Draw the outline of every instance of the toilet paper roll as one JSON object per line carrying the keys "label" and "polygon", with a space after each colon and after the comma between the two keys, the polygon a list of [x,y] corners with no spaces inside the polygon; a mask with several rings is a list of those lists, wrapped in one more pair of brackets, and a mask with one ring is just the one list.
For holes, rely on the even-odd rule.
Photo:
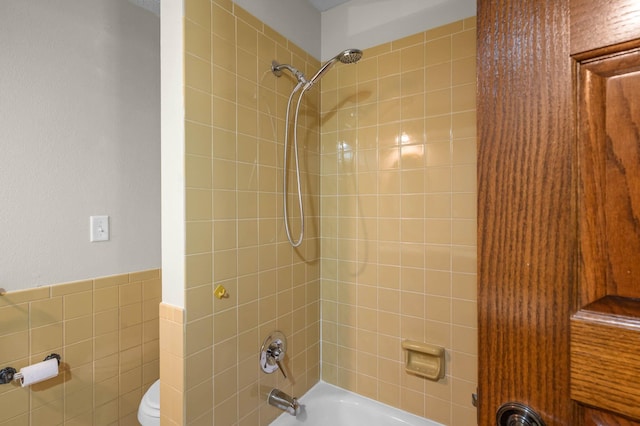
{"label": "toilet paper roll", "polygon": [[58,376],[58,360],[54,358],[48,360],[22,368],[20,370],[20,374],[22,374],[22,378],[20,380],[22,387],[24,387]]}

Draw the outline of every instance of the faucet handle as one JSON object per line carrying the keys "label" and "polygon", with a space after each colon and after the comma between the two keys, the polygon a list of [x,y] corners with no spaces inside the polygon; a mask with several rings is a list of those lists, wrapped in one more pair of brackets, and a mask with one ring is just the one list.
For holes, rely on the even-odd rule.
{"label": "faucet handle", "polygon": [[277,367],[282,373],[286,380],[287,376],[281,362],[284,358],[285,353],[285,349],[283,341],[279,339],[275,339],[277,340],[272,341],[267,349],[267,362],[271,361],[275,363]]}
{"label": "faucet handle", "polygon": [[284,369],[281,364],[279,360],[276,360],[276,365],[277,363],[278,368],[281,372],[286,380],[287,376]]}
{"label": "faucet handle", "polygon": [[274,371],[279,368],[285,378],[288,378],[282,364],[286,351],[286,339],[283,333],[279,331],[273,331],[265,340],[261,348],[260,357],[260,365],[263,371],[269,374],[274,372]]}

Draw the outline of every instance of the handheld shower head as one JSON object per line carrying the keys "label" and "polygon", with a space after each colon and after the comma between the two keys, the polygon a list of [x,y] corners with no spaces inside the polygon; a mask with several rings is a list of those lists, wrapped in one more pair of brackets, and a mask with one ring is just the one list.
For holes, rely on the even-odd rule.
{"label": "handheld shower head", "polygon": [[360,60],[363,54],[362,50],[356,49],[347,49],[339,54],[337,57],[339,61],[345,64],[355,63]]}
{"label": "handheld shower head", "polygon": [[355,63],[360,60],[363,54],[362,50],[356,49],[347,49],[334,57],[325,63],[308,82],[307,85],[309,87],[322,77],[336,62],[340,61],[341,63],[348,64]]}
{"label": "handheld shower head", "polygon": [[[281,64],[276,61],[272,61],[271,70],[276,77],[280,77],[285,69],[294,75],[298,82],[292,91],[287,104],[285,119],[283,165],[285,179],[283,179],[283,205],[284,225],[287,238],[293,248],[298,247],[302,244],[304,232],[304,216],[298,153],[297,131],[298,125],[298,119],[301,103],[305,93],[316,81],[322,77],[335,62],[339,61],[346,64],[357,62],[362,56],[362,51],[357,49],[347,49],[325,63],[310,80],[307,80],[302,72],[290,65],[286,64]],[[294,95],[299,92],[297,104],[294,110],[293,127],[293,147],[295,162],[295,171],[297,187],[297,199],[299,211],[299,236],[296,241],[292,238],[289,226],[288,200],[289,196],[288,187],[288,172],[289,130],[290,128],[289,123]]]}

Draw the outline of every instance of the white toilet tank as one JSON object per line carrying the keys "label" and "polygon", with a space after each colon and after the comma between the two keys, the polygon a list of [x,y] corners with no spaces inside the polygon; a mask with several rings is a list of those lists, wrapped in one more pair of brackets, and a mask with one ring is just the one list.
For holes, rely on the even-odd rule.
{"label": "white toilet tank", "polygon": [[140,403],[138,413],[138,420],[142,426],[160,426],[160,381],[158,380],[153,383],[144,395]]}

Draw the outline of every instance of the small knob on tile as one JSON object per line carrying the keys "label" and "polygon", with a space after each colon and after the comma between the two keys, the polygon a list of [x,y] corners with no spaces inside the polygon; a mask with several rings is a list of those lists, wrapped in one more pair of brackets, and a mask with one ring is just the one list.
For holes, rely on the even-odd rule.
{"label": "small knob on tile", "polygon": [[228,295],[226,288],[221,285],[218,285],[214,290],[214,295],[219,299],[221,299],[229,296]]}

